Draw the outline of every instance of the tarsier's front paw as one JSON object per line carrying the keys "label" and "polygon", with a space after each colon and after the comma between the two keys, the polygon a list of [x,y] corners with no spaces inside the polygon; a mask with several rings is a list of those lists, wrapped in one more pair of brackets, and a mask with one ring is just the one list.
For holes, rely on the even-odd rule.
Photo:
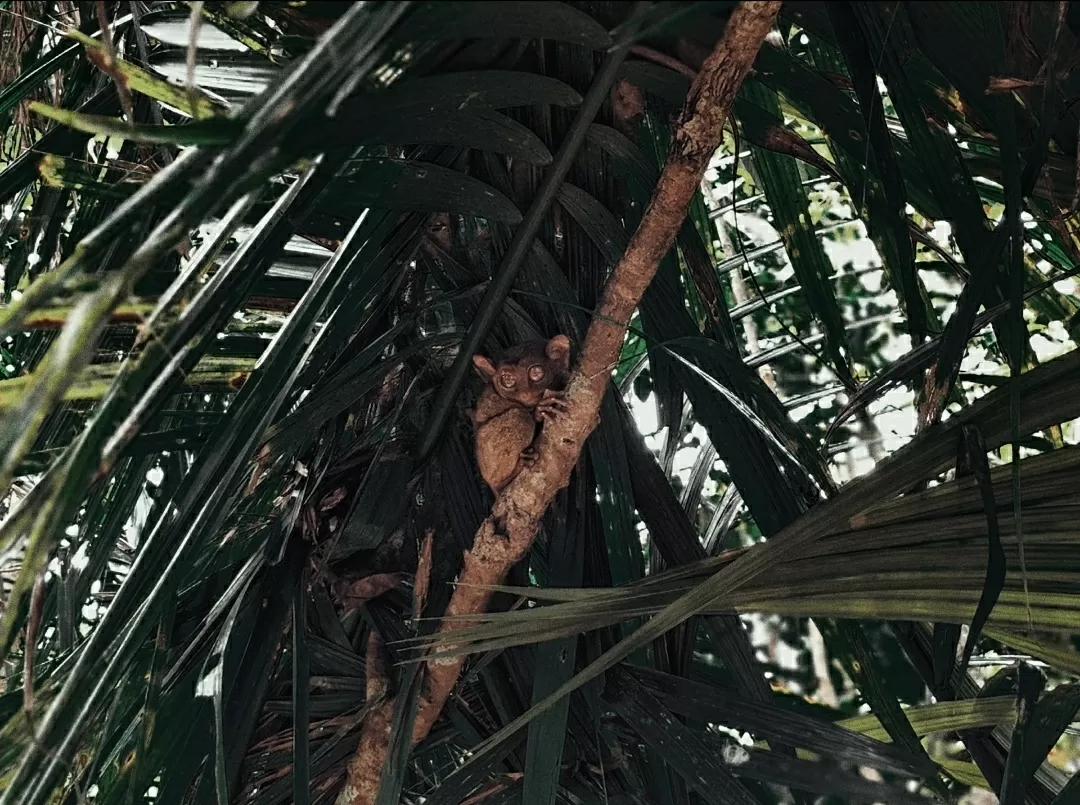
{"label": "tarsier's front paw", "polygon": [[531,467],[539,459],[539,454],[535,447],[531,446],[521,451],[520,456],[522,464],[527,467]]}
{"label": "tarsier's front paw", "polygon": [[538,421],[554,421],[558,415],[568,412],[569,405],[565,392],[545,389],[543,398],[536,407],[536,417]]}

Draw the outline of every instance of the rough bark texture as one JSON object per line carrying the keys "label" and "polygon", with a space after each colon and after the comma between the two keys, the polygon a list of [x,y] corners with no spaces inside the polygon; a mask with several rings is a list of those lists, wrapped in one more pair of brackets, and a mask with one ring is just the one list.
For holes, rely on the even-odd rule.
{"label": "rough bark texture", "polygon": [[[544,427],[538,442],[539,460],[520,474],[498,497],[489,516],[475,536],[472,549],[465,554],[460,578],[439,629],[444,633],[470,625],[457,618],[485,612],[491,593],[486,588],[499,583],[532,546],[542,516],[558,491],[567,486],[586,439],[597,424],[599,408],[624,341],[626,326],[666,252],[670,249],[710,159],[721,142],[723,127],[736,95],[779,11],[781,2],[744,2],[733,12],[724,35],[698,73],[676,125],[673,141],[654,194],[635,234],[609,278],[582,347],[580,362],[568,385],[569,411]],[[368,805],[375,802],[394,709],[394,699],[384,699],[367,715],[357,753],[349,764],[347,782],[337,801],[337,805]],[[464,657],[429,659],[426,679],[413,728],[413,745],[427,736],[458,680]]]}

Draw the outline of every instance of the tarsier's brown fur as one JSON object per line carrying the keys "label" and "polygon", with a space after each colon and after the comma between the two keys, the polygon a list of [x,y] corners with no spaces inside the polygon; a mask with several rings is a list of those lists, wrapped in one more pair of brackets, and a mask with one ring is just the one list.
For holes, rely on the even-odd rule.
{"label": "tarsier's brown fur", "polygon": [[538,423],[553,419],[566,410],[565,389],[570,367],[570,341],[566,335],[557,335],[547,341],[530,342],[511,348],[495,361],[481,355],[473,355],[473,362],[486,384],[474,411],[469,412],[475,429],[476,455],[481,476],[497,496],[524,467],[534,462],[537,457],[534,445]]}

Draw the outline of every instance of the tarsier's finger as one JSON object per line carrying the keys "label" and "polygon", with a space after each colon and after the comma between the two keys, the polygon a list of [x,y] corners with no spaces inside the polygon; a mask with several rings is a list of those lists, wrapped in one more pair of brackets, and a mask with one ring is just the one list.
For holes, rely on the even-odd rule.
{"label": "tarsier's finger", "polygon": [[542,409],[555,409],[565,411],[569,409],[569,401],[563,397],[553,397],[542,400],[537,406]]}

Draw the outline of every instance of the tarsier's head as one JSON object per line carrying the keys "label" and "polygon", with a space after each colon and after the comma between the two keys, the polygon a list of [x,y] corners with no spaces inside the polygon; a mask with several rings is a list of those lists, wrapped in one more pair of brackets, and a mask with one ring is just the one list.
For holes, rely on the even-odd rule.
{"label": "tarsier's head", "polygon": [[535,407],[540,401],[545,389],[561,389],[569,376],[570,342],[567,336],[559,334],[546,342],[540,341],[526,343],[509,349],[495,361],[481,355],[473,355],[473,364],[481,375],[501,397],[528,407]]}

